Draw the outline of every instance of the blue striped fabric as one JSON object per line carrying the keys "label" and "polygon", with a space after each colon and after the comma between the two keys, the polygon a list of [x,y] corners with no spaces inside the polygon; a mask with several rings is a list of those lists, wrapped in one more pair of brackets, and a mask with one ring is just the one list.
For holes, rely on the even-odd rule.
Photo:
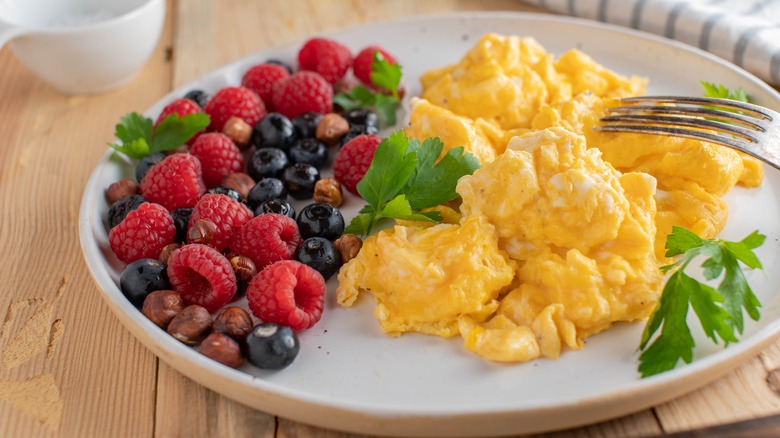
{"label": "blue striped fabric", "polygon": [[701,48],[725,59],[753,73],[775,87],[780,87],[780,0],[523,0],[527,3],[546,8],[553,12],[581,17],[624,26],[649,32]]}

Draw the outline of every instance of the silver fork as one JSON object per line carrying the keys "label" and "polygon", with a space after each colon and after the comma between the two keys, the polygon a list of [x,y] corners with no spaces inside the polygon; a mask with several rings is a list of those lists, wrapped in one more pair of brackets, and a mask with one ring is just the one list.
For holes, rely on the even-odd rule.
{"label": "silver fork", "polygon": [[609,114],[601,119],[603,124],[595,129],[608,132],[628,132],[664,135],[690,138],[720,144],[744,152],[780,170],[780,113],[758,105],[727,99],[672,96],[644,96],[620,99],[625,105],[609,109]]}

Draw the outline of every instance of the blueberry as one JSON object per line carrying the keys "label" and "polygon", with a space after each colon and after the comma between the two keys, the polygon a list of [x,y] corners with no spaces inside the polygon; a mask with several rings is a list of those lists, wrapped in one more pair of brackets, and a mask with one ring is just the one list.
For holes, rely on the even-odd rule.
{"label": "blueberry", "polygon": [[136,179],[139,183],[141,181],[151,167],[163,160],[167,156],[161,152],[156,152],[148,155],[140,160],[136,167]]}
{"label": "blueberry", "polygon": [[296,215],[296,212],[293,206],[286,200],[277,198],[273,198],[265,201],[258,206],[254,211],[254,215],[256,216],[260,214],[275,213],[284,215],[294,219]]}
{"label": "blueberry", "polygon": [[122,272],[120,276],[120,289],[127,299],[135,306],[140,308],[149,293],[159,290],[166,290],[171,289],[166,270],[166,265],[155,259],[146,258],[138,260],[127,265]]}
{"label": "blueberry", "polygon": [[280,65],[285,68],[288,72],[289,74],[293,74],[293,70],[290,65],[278,59],[272,58],[265,61],[267,63]]}
{"label": "blueberry", "polygon": [[335,240],[343,233],[345,226],[344,218],[338,209],[330,204],[319,202],[315,202],[304,207],[300,212],[296,221],[301,235],[305,239],[316,236],[325,238],[329,240]]}
{"label": "blueberry", "polygon": [[322,114],[311,111],[310,112],[301,114],[292,119],[292,123],[296,130],[299,138],[313,138],[317,131],[317,125],[322,119]]}
{"label": "blueberry", "polygon": [[218,194],[225,195],[234,200],[238,202],[243,202],[243,198],[241,196],[238,191],[233,188],[228,187],[224,186],[218,186],[212,188],[208,190],[208,193],[213,194]]}
{"label": "blueberry", "polygon": [[256,182],[267,177],[279,177],[289,165],[289,160],[285,152],[278,148],[260,148],[255,151],[250,158],[247,164],[247,172]]}
{"label": "blueberry", "polygon": [[288,151],[290,146],[298,139],[297,134],[291,121],[285,116],[279,113],[269,113],[257,122],[252,133],[252,142],[258,148],[263,148],[272,147],[279,148],[286,152]]}
{"label": "blueberry", "polygon": [[142,203],[147,201],[142,195],[134,194],[121,199],[112,204],[109,208],[107,217],[108,221],[109,229],[114,227],[123,221],[129,212],[138,208]]}
{"label": "blueberry", "polygon": [[176,230],[174,241],[182,244],[186,243],[188,229],[188,225],[193,208],[183,207],[173,210],[171,214]]}
{"label": "blueberry", "polygon": [[260,179],[249,191],[247,197],[247,204],[253,209],[254,209],[267,200],[274,198],[287,199],[287,191],[281,180],[271,177]]}
{"label": "blueberry", "polygon": [[328,150],[326,145],[315,138],[304,138],[297,141],[290,149],[288,154],[292,163],[303,163],[310,164],[319,169],[325,164],[328,158]]}
{"label": "blueberry", "polygon": [[323,277],[326,280],[335,274],[339,269],[341,265],[341,256],[330,240],[320,237],[310,237],[305,240],[299,245],[294,254],[294,259],[311,267],[319,272]]}
{"label": "blueberry", "polygon": [[316,167],[305,163],[297,163],[284,170],[282,178],[289,195],[298,200],[309,199],[313,196],[314,188],[316,181],[320,179],[320,174]]}
{"label": "blueberry", "polygon": [[341,146],[342,146],[352,139],[360,135],[366,134],[367,135],[374,134],[378,134],[378,128],[374,126],[368,125],[359,125],[351,125],[349,131],[342,137],[341,142]]}
{"label": "blueberry", "polygon": [[348,122],[350,126],[357,125],[372,126],[379,129],[379,121],[376,113],[366,108],[355,108],[345,112],[343,116]]}
{"label": "blueberry", "polygon": [[194,89],[189,91],[182,97],[192,100],[202,108],[204,108],[210,97],[205,91],[198,89]]}
{"label": "blueberry", "polygon": [[272,369],[276,370],[284,368],[291,364],[297,356],[300,346],[298,338],[294,331],[289,327],[269,322],[265,322],[259,324],[254,327],[247,337],[247,358],[248,362],[257,367],[263,369]]}

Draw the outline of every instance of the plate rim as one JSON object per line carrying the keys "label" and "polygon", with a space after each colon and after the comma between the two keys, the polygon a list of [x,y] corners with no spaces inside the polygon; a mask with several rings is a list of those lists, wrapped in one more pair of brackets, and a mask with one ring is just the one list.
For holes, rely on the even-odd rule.
{"label": "plate rim", "polygon": [[[303,402],[328,415],[366,418],[360,428],[342,421],[307,421],[308,417],[294,420],[334,429],[371,434],[421,433],[426,436],[441,433],[441,427],[454,419],[460,424],[464,421],[481,421],[481,417],[508,416],[532,417],[553,410],[564,410],[575,416],[583,412],[583,402],[596,406],[619,399],[625,401],[625,409],[595,418],[591,416],[573,423],[567,423],[566,428],[620,416],[656,405],[660,399],[670,400],[715,380],[775,340],[780,333],[780,320],[773,321],[755,332],[751,337],[670,372],[644,379],[631,388],[611,392],[607,395],[519,409],[515,407],[460,410],[452,408],[406,411],[397,406],[367,406],[361,403],[346,403],[342,400],[335,404],[322,396],[314,395],[265,380],[239,370],[234,370],[202,357],[198,352],[168,336],[153,336],[165,332],[144,318],[133,320],[127,311],[138,312],[122,295],[104,265],[94,266],[88,260],[100,258],[101,252],[91,233],[99,177],[106,164],[115,154],[109,147],[95,166],[85,187],[79,212],[79,240],[86,265],[99,290],[109,307],[127,329],[160,359],[184,375],[225,396],[257,409],[276,415],[286,416],[279,407]],[[484,20],[494,18],[557,23],[613,32],[672,47],[709,60],[742,76],[780,102],[780,94],[755,75],[717,56],[692,46],[642,31],[582,18],[541,13],[506,11],[474,11],[419,15],[352,25],[320,32],[315,35],[327,37],[377,25],[459,19]],[[158,99],[145,113],[169,100],[194,84],[222,74],[271,50],[284,50],[314,35],[305,35],[246,55],[198,76]],[[261,409],[245,397],[235,397],[224,392],[222,384],[250,385],[253,391],[270,397],[271,402]],[[640,397],[650,389],[659,386],[668,390],[669,397]],[[387,421],[397,422],[399,417],[416,425],[414,429],[386,425]],[[484,434],[484,427],[475,434],[467,426],[455,435],[466,436]],[[697,377],[697,384],[679,385],[693,375]],[[530,433],[556,429],[545,427],[525,430]],[[206,384],[201,377],[204,372],[213,379]],[[102,286],[105,280],[114,287],[110,292]],[[377,424],[383,424],[390,429],[375,428]],[[183,361],[196,367],[179,366]],[[432,421],[438,428],[425,425]],[[502,433],[517,433],[514,429]]]}

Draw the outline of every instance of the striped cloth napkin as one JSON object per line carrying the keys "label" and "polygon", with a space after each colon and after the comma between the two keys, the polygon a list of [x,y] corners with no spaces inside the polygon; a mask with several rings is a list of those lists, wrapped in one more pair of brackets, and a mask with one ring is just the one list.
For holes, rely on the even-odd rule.
{"label": "striped cloth napkin", "polygon": [[545,8],[553,12],[581,17],[624,26],[670,38],[700,48],[727,60],[749,71],[775,87],[780,87],[780,0],[523,0],[527,3]]}

